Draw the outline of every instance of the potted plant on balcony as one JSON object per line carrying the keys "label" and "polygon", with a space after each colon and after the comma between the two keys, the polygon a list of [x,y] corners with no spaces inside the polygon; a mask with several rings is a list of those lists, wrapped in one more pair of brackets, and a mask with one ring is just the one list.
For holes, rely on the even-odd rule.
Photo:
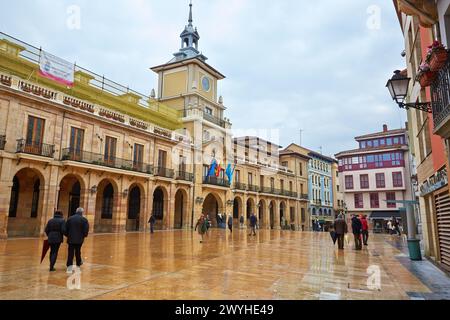
{"label": "potted plant on balcony", "polygon": [[428,48],[426,59],[425,61],[429,64],[430,68],[431,71],[435,72],[441,69],[445,64],[447,60],[448,54],[446,49],[443,45],[443,44],[438,41],[434,41]]}
{"label": "potted plant on balcony", "polygon": [[426,63],[424,63],[420,65],[416,78],[416,79],[420,84],[422,88],[423,88],[427,87],[431,85],[436,76],[436,73],[431,71],[431,70],[430,66]]}

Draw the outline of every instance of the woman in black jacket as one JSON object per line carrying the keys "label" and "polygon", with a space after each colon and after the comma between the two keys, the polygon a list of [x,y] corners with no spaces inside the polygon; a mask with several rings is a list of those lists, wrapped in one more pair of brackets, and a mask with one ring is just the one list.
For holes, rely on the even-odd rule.
{"label": "woman in black jacket", "polygon": [[53,218],[49,220],[45,228],[45,232],[48,238],[48,242],[50,247],[50,271],[55,271],[54,266],[56,262],[59,249],[60,246],[63,241],[63,237],[65,225],[65,221],[63,215],[61,211],[56,211]]}

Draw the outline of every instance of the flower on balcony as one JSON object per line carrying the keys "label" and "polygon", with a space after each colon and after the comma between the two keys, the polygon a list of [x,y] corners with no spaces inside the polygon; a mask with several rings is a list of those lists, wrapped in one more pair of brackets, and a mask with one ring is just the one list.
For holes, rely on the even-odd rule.
{"label": "flower on balcony", "polygon": [[427,63],[422,63],[419,67],[417,74],[416,79],[420,84],[422,88],[424,88],[430,86],[434,79],[435,79],[436,73],[432,71],[429,64]]}
{"label": "flower on balcony", "polygon": [[445,47],[442,43],[438,41],[433,41],[432,45],[428,46],[428,49],[425,61],[429,64],[431,71],[437,71],[441,69],[445,64],[447,60],[447,55],[448,57],[447,51]]}

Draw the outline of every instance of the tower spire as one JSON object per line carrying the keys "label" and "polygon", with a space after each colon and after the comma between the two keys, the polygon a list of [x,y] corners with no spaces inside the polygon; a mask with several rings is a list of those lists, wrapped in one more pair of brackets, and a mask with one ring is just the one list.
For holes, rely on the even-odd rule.
{"label": "tower spire", "polygon": [[190,6],[189,17],[188,22],[189,24],[188,23],[189,26],[193,26],[192,21],[193,23],[192,12],[192,0],[190,0],[189,8]]}

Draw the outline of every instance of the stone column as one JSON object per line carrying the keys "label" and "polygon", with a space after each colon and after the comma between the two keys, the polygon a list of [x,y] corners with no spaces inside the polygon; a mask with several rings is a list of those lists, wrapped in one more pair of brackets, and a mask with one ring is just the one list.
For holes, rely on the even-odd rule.
{"label": "stone column", "polygon": [[9,210],[12,184],[13,177],[11,177],[12,167],[12,160],[7,158],[2,158],[0,174],[0,239],[7,239],[7,230]]}
{"label": "stone column", "polygon": [[42,236],[44,233],[45,227],[48,220],[53,217],[56,208],[58,181],[58,175],[59,167],[55,166],[50,166],[49,169],[50,173],[48,178],[48,182],[45,186],[41,186],[41,192],[43,192],[42,203],[42,208],[40,224],[39,230],[40,230],[39,234]]}

